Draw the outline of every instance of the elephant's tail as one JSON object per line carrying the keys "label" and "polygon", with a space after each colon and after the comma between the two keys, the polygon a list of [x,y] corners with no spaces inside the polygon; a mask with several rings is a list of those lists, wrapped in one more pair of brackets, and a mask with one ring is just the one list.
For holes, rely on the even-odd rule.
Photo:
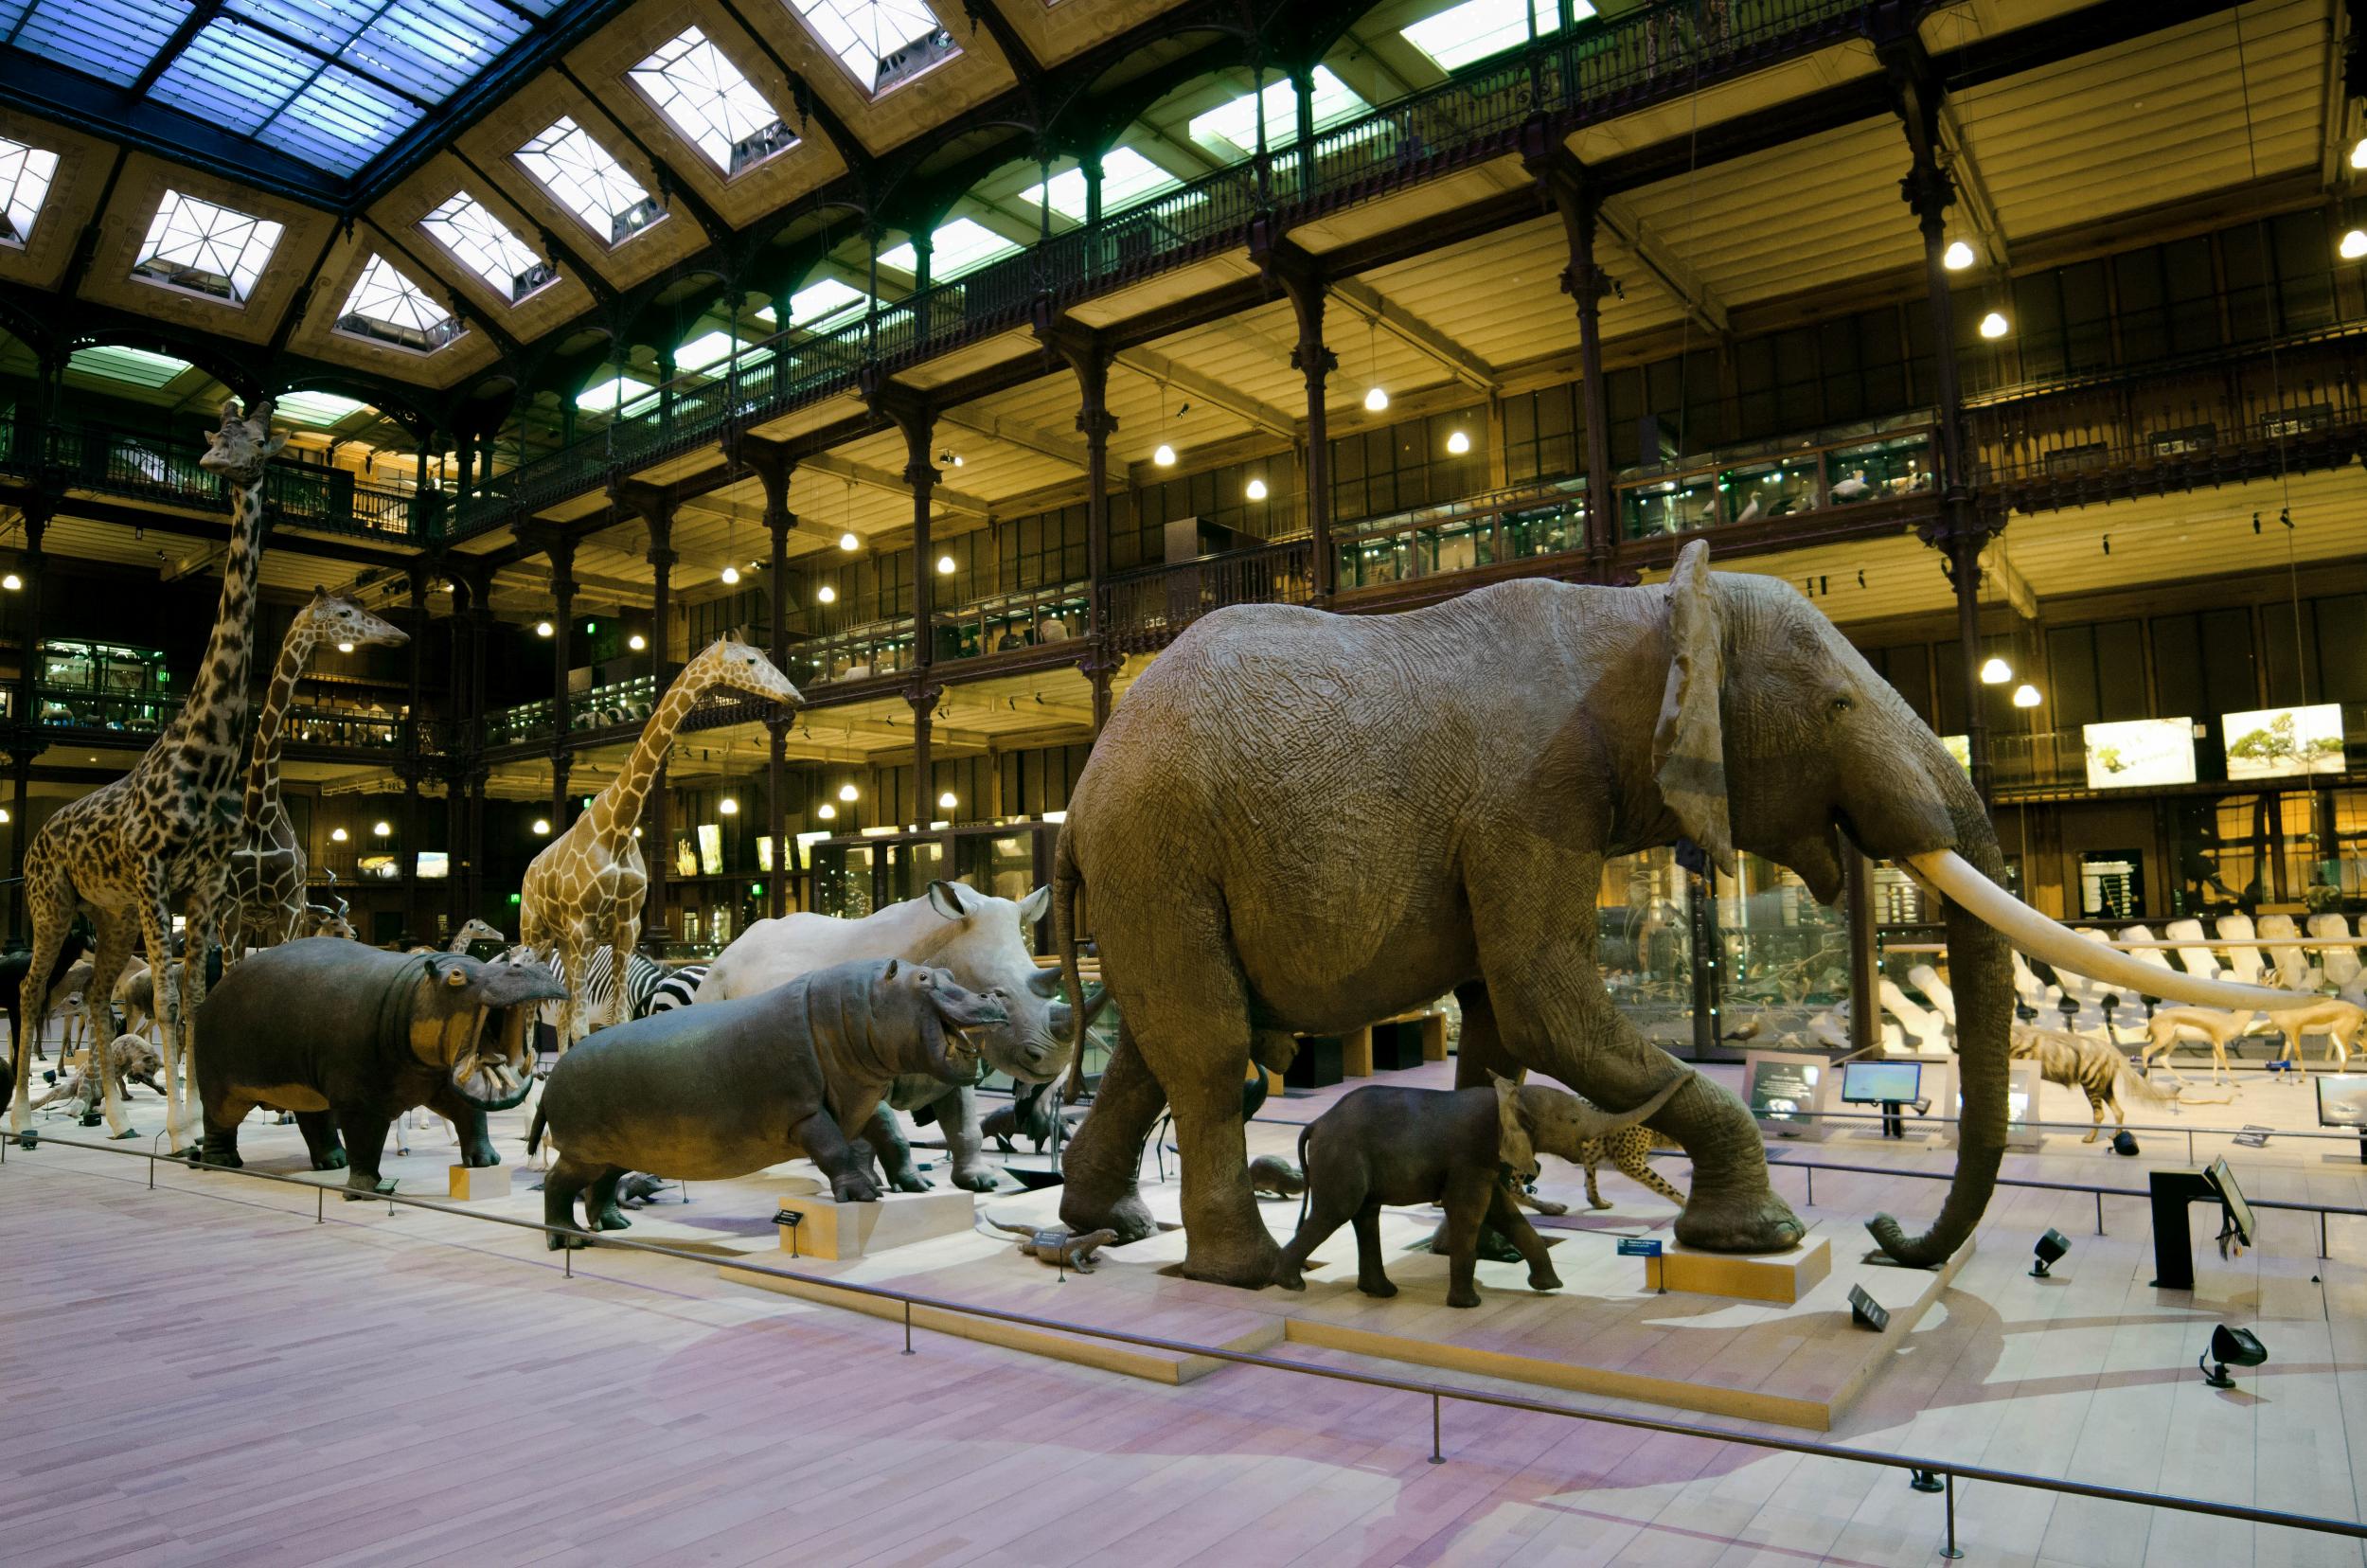
{"label": "elephant's tail", "polygon": [[1089,1019],[1079,964],[1075,905],[1082,879],[1075,860],[1071,824],[1063,820],[1056,842],[1052,886],[1053,937],[1064,989],[1071,999],[1072,1036],[1069,1043],[1071,1058],[1067,1080],[1059,1103],[1074,1103],[1082,1094],[1084,1071],[1083,1060]]}
{"label": "elephant's tail", "polygon": [[545,1107],[543,1101],[538,1100],[537,1107],[529,1126],[526,1149],[529,1155],[537,1153],[546,1122]]}

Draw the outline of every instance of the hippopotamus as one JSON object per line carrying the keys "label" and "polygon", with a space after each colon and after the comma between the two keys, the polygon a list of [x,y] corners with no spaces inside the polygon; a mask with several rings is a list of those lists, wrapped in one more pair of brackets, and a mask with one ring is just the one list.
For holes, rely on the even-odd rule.
{"label": "hippopotamus", "polygon": [[881,1196],[857,1138],[899,1075],[924,1075],[950,1085],[975,1082],[983,1058],[963,1031],[1009,1025],[1001,998],[966,991],[946,971],[896,959],[871,959],[820,968],[755,996],[669,1010],[597,1030],[561,1058],[549,1076],[529,1133],[530,1151],[548,1124],[560,1151],[544,1182],[545,1225],[576,1234],[549,1238],[552,1250],[583,1244],[573,1208],[580,1193],[592,1225],[602,1230],[628,1226],[615,1203],[616,1185],[630,1170],[680,1179],[716,1180],[744,1175],[801,1155],[820,1166],[840,1202],[873,1202]]}
{"label": "hippopotamus", "polygon": [[205,1119],[204,1163],[238,1167],[237,1130],[247,1112],[259,1105],[294,1113],[315,1169],[347,1168],[349,1193],[391,1193],[396,1183],[380,1179],[379,1165],[389,1127],[407,1109],[427,1105],[482,1141],[483,1114],[521,1104],[533,1083],[527,1030],[537,1004],[561,994],[559,980],[539,966],[484,962],[454,953],[395,954],[335,937],[311,937],[275,945],[230,968],[197,1011],[208,1043],[196,1069]]}

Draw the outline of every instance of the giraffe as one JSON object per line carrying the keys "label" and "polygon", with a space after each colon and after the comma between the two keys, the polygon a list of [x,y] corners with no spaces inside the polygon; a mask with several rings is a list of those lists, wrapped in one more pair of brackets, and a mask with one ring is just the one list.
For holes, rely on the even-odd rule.
{"label": "giraffe", "polygon": [[[762,653],[735,637],[718,640],[683,668],[651,716],[619,775],[567,829],[536,857],[525,872],[521,894],[521,942],[554,954],[569,997],[560,1005],[559,1048],[562,1053],[592,1022],[578,1018],[588,952],[604,941],[613,950],[613,973],[621,976],[639,936],[641,905],[647,891],[647,865],[634,835],[645,800],[684,719],[709,689],[725,685],[785,704],[801,704],[802,696]],[[613,986],[605,1025],[620,1022],[624,986]]]}
{"label": "giraffe", "polygon": [[[178,993],[168,988],[161,1017],[166,1074],[168,1129],[177,1151],[194,1078],[187,1029],[204,997],[207,951],[223,907],[229,853],[238,842],[241,811],[239,771],[248,703],[256,589],[263,529],[263,483],[269,460],[287,441],[271,431],[272,403],[266,399],[241,418],[236,401],[226,401],[201,465],[227,480],[232,517],[222,595],[203,662],[183,707],[131,772],[54,812],[33,837],[24,859],[24,891],[34,932],[32,959],[21,1003],[28,1016],[38,1016],[32,976],[44,975],[77,913],[89,915],[96,930],[92,990],[110,997],[137,933],[159,974],[171,958],[170,915],[177,902],[187,910],[188,939]],[[11,1112],[13,1131],[22,1137],[29,1123],[28,1052],[18,1051]],[[103,1074],[105,1117],[118,1139],[136,1135],[123,1121],[115,1079]]]}
{"label": "giraffe", "polygon": [[298,613],[286,634],[257,722],[246,777],[240,839],[231,854],[228,870],[228,903],[222,930],[224,966],[237,962],[249,939],[259,947],[291,940],[311,920],[307,902],[308,863],[281,800],[279,768],[285,717],[295,687],[317,646],[329,642],[345,650],[356,646],[399,646],[409,640],[403,632],[316,585],[311,600]]}

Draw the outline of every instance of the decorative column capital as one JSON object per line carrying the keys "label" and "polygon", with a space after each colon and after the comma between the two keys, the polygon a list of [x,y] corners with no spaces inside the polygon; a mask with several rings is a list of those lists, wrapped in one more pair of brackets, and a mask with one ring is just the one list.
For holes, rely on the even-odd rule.
{"label": "decorative column capital", "polygon": [[1321,342],[1302,340],[1291,351],[1290,362],[1292,367],[1301,371],[1310,387],[1320,387],[1331,372],[1337,370],[1339,362],[1336,354]]}

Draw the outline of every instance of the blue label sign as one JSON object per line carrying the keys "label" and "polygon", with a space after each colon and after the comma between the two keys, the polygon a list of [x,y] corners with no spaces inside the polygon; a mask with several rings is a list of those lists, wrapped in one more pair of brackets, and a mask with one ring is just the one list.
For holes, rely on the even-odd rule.
{"label": "blue label sign", "polygon": [[1660,1257],[1663,1254],[1663,1242],[1656,1238],[1622,1238],[1617,1242],[1617,1256]]}

